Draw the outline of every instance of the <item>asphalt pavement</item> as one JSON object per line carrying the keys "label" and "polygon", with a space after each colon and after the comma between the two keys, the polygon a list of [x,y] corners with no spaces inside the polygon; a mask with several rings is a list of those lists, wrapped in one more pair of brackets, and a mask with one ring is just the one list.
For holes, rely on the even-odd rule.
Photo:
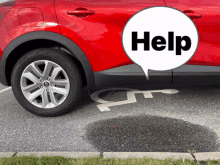
{"label": "asphalt pavement", "polygon": [[[187,153],[187,150],[196,150],[196,152],[220,152],[220,86],[192,86],[188,87],[180,86],[166,88],[162,87],[156,87],[133,89],[140,91],[135,93],[135,101],[128,103],[112,105],[108,107],[109,110],[100,111],[100,107],[101,103],[90,98],[85,91],[81,100],[72,111],[65,115],[57,117],[40,117],[32,114],[21,107],[14,97],[11,89],[0,85],[0,148],[0,152],[45,152],[43,151],[58,152],[60,151],[67,152],[164,152]],[[106,102],[120,102],[128,100],[128,96],[129,90],[113,90],[105,91],[99,94],[98,98]],[[171,89],[179,92],[168,94],[160,91]],[[145,92],[147,91],[155,91],[153,92]]]}

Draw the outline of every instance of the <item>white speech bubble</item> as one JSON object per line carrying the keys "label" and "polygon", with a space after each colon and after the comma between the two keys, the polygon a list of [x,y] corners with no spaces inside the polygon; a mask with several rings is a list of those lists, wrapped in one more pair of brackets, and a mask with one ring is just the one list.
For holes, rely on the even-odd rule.
{"label": "white speech bubble", "polygon": [[[125,52],[130,59],[135,63],[141,66],[145,74],[147,79],[149,80],[148,71],[149,69],[157,71],[162,71],[174,69],[188,62],[193,56],[197,49],[199,40],[198,31],[193,21],[185,14],[181,11],[170,7],[158,6],[144,9],[133,15],[126,24],[123,30],[122,37],[122,44]],[[145,39],[145,41],[144,42],[149,44],[149,50],[144,50],[144,44],[142,43],[133,42],[134,43],[137,43],[137,50],[132,50],[132,45],[132,32],[137,32],[137,38],[133,37],[133,41],[135,39]],[[162,36],[165,40],[166,44],[156,44],[157,47],[165,46],[164,50],[159,51],[154,49],[152,45],[152,41],[155,36]],[[187,46],[185,40],[189,36],[191,42],[191,46],[189,46],[189,40],[187,40]],[[147,40],[148,37],[144,36],[144,32],[149,32],[149,36],[149,40]],[[154,42],[164,42],[160,39],[154,38]],[[173,37],[169,37],[168,36],[168,32],[173,32]],[[176,45],[179,45],[184,48],[176,48]],[[173,44],[169,44],[173,39]],[[179,51],[182,55],[177,55]],[[173,45],[173,50],[170,46]],[[188,45],[188,50],[186,49]],[[185,36],[187,37],[181,38]],[[147,49],[147,45],[145,48]]]}

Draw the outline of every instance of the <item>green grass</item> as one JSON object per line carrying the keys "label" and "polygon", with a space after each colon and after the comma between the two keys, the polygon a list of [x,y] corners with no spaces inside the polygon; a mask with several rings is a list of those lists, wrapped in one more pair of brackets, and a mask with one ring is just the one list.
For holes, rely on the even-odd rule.
{"label": "green grass", "polygon": [[[137,158],[119,159],[112,159],[114,158],[108,159],[103,159],[103,157],[83,158],[75,159],[69,158],[65,158],[60,156],[48,157],[43,156],[45,157],[38,158],[34,156],[24,156],[16,157],[17,156],[10,158],[0,158],[0,165],[141,165],[145,164],[150,165],[200,165],[200,161],[196,162],[192,160],[185,159],[183,163],[183,159],[177,159],[179,160],[169,158],[169,159],[162,160],[150,158],[136,159]],[[220,160],[216,161],[210,161],[208,160],[206,164],[209,165],[220,165]]]}

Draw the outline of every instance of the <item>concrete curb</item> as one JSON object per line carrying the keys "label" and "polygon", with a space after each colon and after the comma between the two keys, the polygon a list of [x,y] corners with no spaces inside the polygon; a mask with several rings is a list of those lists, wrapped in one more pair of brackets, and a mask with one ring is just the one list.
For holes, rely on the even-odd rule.
{"label": "concrete curb", "polygon": [[13,157],[15,154],[15,152],[0,152],[0,158],[5,157]]}
{"label": "concrete curb", "polygon": [[178,153],[162,152],[104,152],[103,154],[103,158],[119,158],[123,159],[132,158],[142,158],[146,157],[147,158],[162,159],[162,160],[167,158],[180,159],[185,159],[194,160],[194,159],[190,153]]}
{"label": "concrete curb", "polygon": [[60,156],[68,158],[77,158],[92,157],[100,156],[100,152],[18,152],[16,156],[29,156],[33,154],[34,155],[38,157],[39,158],[43,156]]}
{"label": "concrete curb", "polygon": [[[152,158],[159,159],[163,160],[167,158],[180,159],[185,159],[194,160],[193,156],[189,153],[184,153],[166,152],[104,152],[103,154],[103,158],[118,158],[122,159],[133,158]],[[96,157],[101,156],[101,152],[17,152],[19,153],[13,152],[0,152],[0,158],[7,157],[12,157],[16,154],[16,156],[16,157],[21,156],[29,156],[34,155],[40,158],[40,157],[45,156],[62,156],[68,158],[81,158]],[[201,153],[195,153],[194,155],[196,160],[200,161],[211,160],[220,160],[220,152],[205,152]]]}
{"label": "concrete curb", "polygon": [[194,153],[196,160],[200,161],[203,160],[209,160],[207,159],[214,160],[220,160],[220,152],[206,152],[202,153]]}

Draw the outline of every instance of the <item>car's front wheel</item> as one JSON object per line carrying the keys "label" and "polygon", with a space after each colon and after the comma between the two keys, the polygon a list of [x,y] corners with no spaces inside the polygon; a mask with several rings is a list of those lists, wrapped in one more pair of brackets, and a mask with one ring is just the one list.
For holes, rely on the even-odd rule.
{"label": "car's front wheel", "polygon": [[34,114],[41,116],[57,116],[62,115],[66,113],[73,108],[76,103],[81,96],[82,88],[82,79],[78,68],[74,61],[64,52],[58,50],[42,48],[31,51],[25,54],[16,64],[13,70],[11,79],[13,92],[17,100],[21,105],[25,109]]}

